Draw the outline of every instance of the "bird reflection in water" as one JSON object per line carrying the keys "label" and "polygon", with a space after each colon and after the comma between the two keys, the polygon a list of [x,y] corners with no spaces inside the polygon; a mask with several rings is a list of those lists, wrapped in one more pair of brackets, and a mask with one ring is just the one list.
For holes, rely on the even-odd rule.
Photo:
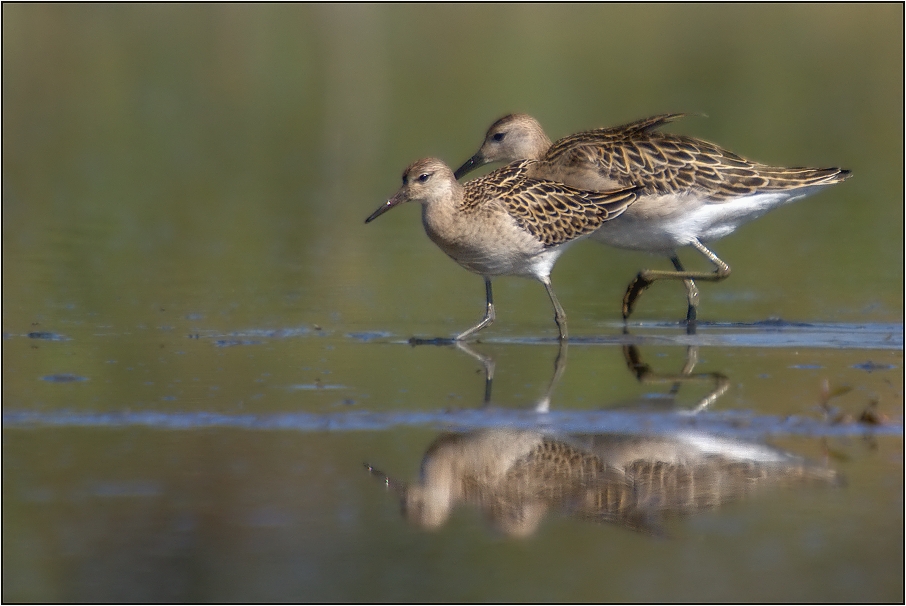
{"label": "bird reflection in water", "polygon": [[623,353],[628,368],[642,384],[673,383],[666,399],[672,407],[680,388],[684,383],[713,381],[714,387],[707,395],[700,399],[694,407],[686,412],[694,413],[699,412],[707,408],[726,392],[730,386],[729,378],[719,372],[699,373],[693,373],[694,369],[698,362],[698,346],[687,346],[685,364],[678,374],[655,373],[649,365],[642,361],[638,347],[632,344],[623,346]]}
{"label": "bird reflection in water", "polygon": [[[555,512],[589,521],[614,524],[649,534],[662,534],[662,519],[672,515],[687,515],[716,507],[770,487],[816,484],[837,485],[842,479],[831,469],[763,444],[692,431],[647,436],[634,434],[562,435],[502,427],[468,432],[441,434],[424,454],[419,482],[405,484],[366,464],[366,468],[400,498],[404,518],[425,529],[440,528],[458,505],[470,505],[481,510],[494,528],[509,536],[522,537],[533,535],[546,514]],[[643,361],[635,344],[622,348],[628,369],[643,383],[673,383],[666,401],[672,407],[683,382],[713,381],[713,388],[690,409],[680,409],[683,414],[696,414],[712,404],[729,388],[729,380],[721,373],[693,373],[697,360],[697,347],[688,347],[684,368],[677,374],[656,373]],[[554,388],[565,370],[566,342],[562,342],[556,358],[553,377],[535,407],[536,412],[547,412]],[[455,346],[482,362],[486,373],[485,406],[490,403],[495,361],[461,342]]]}
{"label": "bird reflection in water", "polygon": [[[698,361],[698,346],[687,346],[684,366],[679,373],[658,373],[642,360],[638,347],[632,343],[623,346],[624,359],[630,372],[643,384],[657,384],[672,383],[671,387],[667,395],[659,400],[672,408],[676,403],[676,397],[682,385],[686,383],[703,382],[713,382],[713,388],[690,409],[685,412],[694,413],[706,409],[730,388],[730,380],[720,372],[693,373]],[[561,340],[554,364],[554,372],[542,397],[537,400],[533,408],[535,412],[545,412],[549,411],[552,395],[566,368],[568,344]],[[496,366],[494,359],[490,356],[480,353],[464,342],[454,342],[454,346],[481,363],[485,372],[485,388],[483,405],[487,407],[491,403],[493,380]],[[653,402],[649,399],[644,402],[634,402],[632,406],[649,405]]]}
{"label": "bird reflection in water", "polygon": [[[551,399],[554,389],[565,371],[568,347],[566,341],[560,340],[558,352],[554,362],[554,372],[542,397],[537,400],[533,408],[535,412],[548,412]],[[464,342],[455,342],[455,347],[474,358],[483,365],[485,372],[485,388],[483,405],[487,406],[491,404],[492,389],[495,367],[494,359],[490,356],[480,353]]]}
{"label": "bird reflection in water", "polygon": [[547,513],[556,513],[594,522],[609,523],[651,534],[663,534],[661,523],[665,516],[694,514],[739,499],[770,486],[798,486],[811,483],[835,485],[841,481],[836,471],[765,445],[696,432],[683,432],[664,436],[604,435],[562,437],[534,431],[498,428],[458,434],[446,433],[438,437],[424,455],[419,482],[405,484],[366,464],[367,469],[400,497],[402,512],[407,520],[426,529],[441,528],[457,505],[468,505],[479,508],[494,528],[511,537],[532,536]]}

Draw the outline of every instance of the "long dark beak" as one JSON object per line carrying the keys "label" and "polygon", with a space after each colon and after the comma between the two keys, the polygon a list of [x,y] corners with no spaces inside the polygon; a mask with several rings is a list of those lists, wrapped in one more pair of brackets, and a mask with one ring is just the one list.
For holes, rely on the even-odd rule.
{"label": "long dark beak", "polygon": [[484,159],[479,152],[474,155],[455,171],[454,175],[457,180],[461,178],[467,173],[484,164]]}
{"label": "long dark beak", "polygon": [[388,200],[368,217],[365,221],[366,225],[395,206],[406,200],[400,191]]}

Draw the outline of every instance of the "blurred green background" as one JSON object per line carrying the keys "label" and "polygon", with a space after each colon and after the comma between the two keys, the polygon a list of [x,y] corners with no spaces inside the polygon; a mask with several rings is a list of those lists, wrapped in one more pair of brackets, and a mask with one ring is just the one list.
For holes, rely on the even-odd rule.
{"label": "blurred green background", "polygon": [[[50,299],[60,298],[119,316],[159,303],[226,312],[234,321],[363,325],[375,331],[405,321],[405,330],[422,334],[440,313],[451,320],[442,334],[452,334],[481,317],[483,293],[480,279],[458,268],[424,237],[416,208],[403,208],[366,227],[362,220],[397,188],[403,168],[417,158],[435,154],[456,166],[475,150],[491,120],[517,110],[535,115],[553,138],[667,111],[702,112],[668,128],[710,140],[748,157],[777,165],[843,166],[854,172],[852,180],[747,225],[713,247],[734,269],[730,281],[703,287],[702,319],[748,321],[777,315],[789,320],[881,321],[901,318],[903,299],[903,95],[902,6],[891,5],[693,6],[463,5],[109,6],[13,5],[3,7],[3,252],[4,322],[22,323]],[[576,245],[560,262],[552,277],[575,330],[588,332],[586,320],[616,320],[624,287],[640,267],[669,267],[667,260],[587,243]],[[554,331],[543,289],[525,280],[502,279],[498,284],[499,330]],[[680,319],[684,308],[682,287],[669,284],[652,289],[639,304],[638,319]],[[680,255],[692,266],[708,265],[688,250]]]}
{"label": "blurred green background", "polygon": [[[64,420],[59,428],[3,421],[4,601],[432,600],[695,601],[756,600],[899,600],[903,595],[902,437],[843,441],[832,460],[851,481],[849,490],[793,496],[703,517],[666,544],[612,528],[554,519],[532,544],[487,537],[477,516],[462,515],[436,536],[404,526],[393,502],[361,470],[365,459],[410,479],[436,431],[419,425],[370,432],[266,431],[204,426],[186,431],[80,422],[82,414],[209,413],[260,418],[299,411],[318,415],[470,409],[481,405],[484,382],[477,362],[453,348],[410,348],[394,342],[413,336],[451,336],[478,321],[485,305],[482,281],[451,261],[424,236],[417,207],[402,207],[366,226],[362,221],[397,189],[403,168],[418,158],[436,155],[455,167],[475,151],[491,121],[513,111],[534,114],[552,138],[666,112],[697,113],[667,128],[709,140],[754,160],[778,165],[841,166],[854,171],[849,181],[759,219],[711,246],[734,270],[727,282],[701,285],[701,320],[750,322],[775,317],[800,322],[889,324],[891,347],[839,350],[829,346],[701,347],[699,370],[726,373],[733,385],[715,409],[814,416],[823,380],[852,390],[834,402],[853,416],[874,399],[883,413],[902,423],[903,224],[903,5],[795,5],[178,5],[10,4],[3,4],[2,305],[4,411]],[[556,347],[518,342],[557,334],[544,288],[532,281],[507,278],[494,282],[498,316],[479,349],[498,360],[494,404],[515,409],[530,407],[549,384]],[[618,335],[622,291],[641,267],[669,268],[668,260],[581,241],[562,257],[551,276],[574,336]],[[640,387],[614,344],[574,347],[551,410],[593,410],[630,402],[652,388]],[[675,321],[686,315],[682,285],[658,284],[641,298],[633,319]],[[669,343],[644,355],[663,372],[679,372],[686,349]],[[790,448],[814,458],[829,457],[827,441],[800,439]],[[685,385],[678,399],[686,408],[707,390]],[[679,251],[689,269],[709,266],[693,252]],[[45,380],[70,373],[86,381]]]}

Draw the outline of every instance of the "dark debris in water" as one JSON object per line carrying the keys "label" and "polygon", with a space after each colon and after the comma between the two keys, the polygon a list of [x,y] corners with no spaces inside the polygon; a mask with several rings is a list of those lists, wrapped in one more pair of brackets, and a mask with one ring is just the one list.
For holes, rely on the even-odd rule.
{"label": "dark debris in water", "polygon": [[860,423],[871,425],[885,425],[891,422],[888,416],[878,410],[878,400],[872,400],[863,411],[858,419]]}
{"label": "dark debris in water", "polygon": [[69,340],[69,338],[61,334],[47,331],[35,331],[27,333],[27,337],[33,339],[55,341],[62,341]]}
{"label": "dark debris in water", "polygon": [[897,366],[889,364],[883,364],[875,363],[870,360],[865,362],[858,364],[853,365],[852,368],[865,371],[870,373],[870,372],[882,370],[892,370]]}
{"label": "dark debris in water", "polygon": [[873,400],[867,405],[857,417],[847,412],[834,408],[831,412],[827,420],[830,425],[839,426],[853,426],[857,425],[868,426],[885,426],[891,424],[891,419],[885,414],[878,409],[878,404],[877,400]]}
{"label": "dark debris in water", "polygon": [[858,417],[838,407],[830,405],[830,400],[853,391],[851,386],[841,386],[831,389],[829,382],[825,379],[822,383],[819,395],[819,405],[824,421],[830,425],[839,426],[865,425],[870,426],[886,426],[892,423],[890,417],[879,410],[879,398],[872,398],[861,412]]}
{"label": "dark debris in water", "polygon": [[41,380],[56,383],[82,382],[88,380],[88,378],[72,374],[64,373],[59,374],[54,374],[41,377]]}

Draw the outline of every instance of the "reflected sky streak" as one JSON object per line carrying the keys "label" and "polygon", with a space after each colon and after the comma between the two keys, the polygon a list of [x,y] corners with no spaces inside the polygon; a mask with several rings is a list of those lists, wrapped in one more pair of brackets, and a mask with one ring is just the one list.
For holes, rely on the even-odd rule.
{"label": "reflected sky streak", "polygon": [[515,410],[485,409],[480,410],[421,412],[351,412],[324,414],[291,413],[279,414],[228,414],[201,412],[174,413],[149,411],[138,412],[95,413],[7,411],[2,416],[4,429],[34,429],[52,427],[116,428],[137,427],[172,430],[187,430],[211,428],[228,428],[261,431],[281,430],[307,432],[379,431],[402,426],[421,426],[457,431],[504,426],[521,429],[540,429],[546,432],[660,434],[692,429],[730,437],[747,438],[786,435],[824,436],[903,435],[902,418],[879,426],[859,422],[832,424],[819,419],[796,415],[782,417],[738,411],[706,412],[696,414],[614,411],[552,411],[545,413]]}

